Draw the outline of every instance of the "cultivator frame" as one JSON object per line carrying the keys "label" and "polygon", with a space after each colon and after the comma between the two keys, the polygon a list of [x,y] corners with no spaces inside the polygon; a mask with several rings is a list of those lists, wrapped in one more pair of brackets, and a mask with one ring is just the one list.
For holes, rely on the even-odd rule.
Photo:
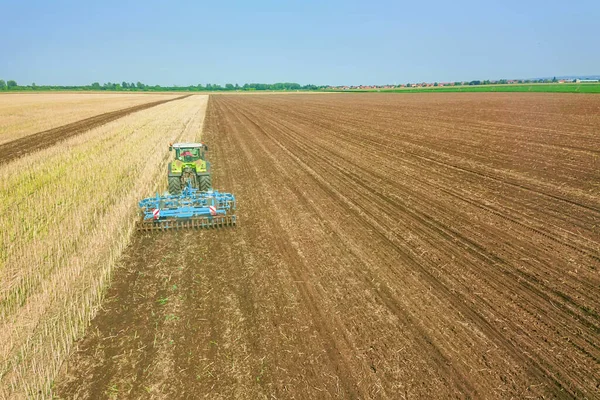
{"label": "cultivator frame", "polygon": [[145,231],[181,229],[207,229],[214,228],[235,227],[237,223],[235,212],[236,204],[235,195],[228,193],[221,193],[217,191],[211,191],[201,192],[197,189],[187,186],[180,195],[158,195],[140,201],[141,220],[138,225],[138,231]]}

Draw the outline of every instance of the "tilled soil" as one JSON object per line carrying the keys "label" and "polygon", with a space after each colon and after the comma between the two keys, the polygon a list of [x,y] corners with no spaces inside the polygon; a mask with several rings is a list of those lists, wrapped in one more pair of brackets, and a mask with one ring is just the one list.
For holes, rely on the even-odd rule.
{"label": "tilled soil", "polygon": [[239,223],[237,229],[146,234],[135,237],[109,290],[107,300],[58,379],[55,394],[65,398],[559,398],[600,397],[600,172],[600,96],[525,94],[444,94],[398,95],[366,94],[362,95],[211,96],[203,138],[210,145],[215,187],[237,194]]}
{"label": "tilled soil", "polygon": [[5,163],[28,154],[32,152],[44,149],[52,146],[59,142],[115,120],[135,112],[147,109],[168,102],[188,97],[189,95],[174,98],[150,102],[122,109],[101,114],[65,125],[29,135],[6,143],[0,144],[0,163]]}

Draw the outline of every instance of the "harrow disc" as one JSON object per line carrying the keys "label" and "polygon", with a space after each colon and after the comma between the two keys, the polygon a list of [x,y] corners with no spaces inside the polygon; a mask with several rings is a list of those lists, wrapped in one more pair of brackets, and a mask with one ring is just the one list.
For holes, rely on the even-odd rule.
{"label": "harrow disc", "polygon": [[232,227],[236,226],[236,216],[216,216],[214,217],[201,217],[186,219],[146,220],[141,220],[138,224],[137,230],[143,232],[159,230],[157,231],[176,230],[199,229],[216,229]]}

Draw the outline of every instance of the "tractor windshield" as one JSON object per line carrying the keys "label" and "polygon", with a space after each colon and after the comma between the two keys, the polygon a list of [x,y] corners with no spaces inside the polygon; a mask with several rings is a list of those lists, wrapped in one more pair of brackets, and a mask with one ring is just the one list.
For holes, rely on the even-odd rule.
{"label": "tractor windshield", "polygon": [[187,162],[195,161],[199,159],[200,158],[199,149],[197,148],[181,148],[176,150],[176,156],[180,161]]}

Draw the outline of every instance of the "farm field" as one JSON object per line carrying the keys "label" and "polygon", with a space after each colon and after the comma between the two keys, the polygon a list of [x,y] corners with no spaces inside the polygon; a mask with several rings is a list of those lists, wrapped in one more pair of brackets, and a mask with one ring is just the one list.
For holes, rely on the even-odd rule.
{"label": "farm field", "polygon": [[39,390],[45,393],[76,336],[80,336],[94,314],[109,278],[112,267],[129,241],[136,215],[136,205],[140,197],[164,187],[162,172],[166,167],[168,142],[193,139],[202,128],[208,96],[194,96],[156,105],[151,108],[126,115],[41,150],[23,148],[26,156],[0,164],[0,201],[3,216],[0,220],[0,398],[35,398]]}
{"label": "farm field", "polygon": [[[239,223],[237,229],[214,231],[183,231],[135,235],[114,272],[112,284],[95,319],[54,382],[54,394],[60,398],[386,398],[592,398],[600,396],[600,135],[600,97],[587,95],[498,93],[430,94],[371,94],[210,96],[203,132],[196,135],[209,145],[215,188],[237,194]],[[159,107],[166,107],[193,101],[185,98]]]}
{"label": "farm field", "polygon": [[22,157],[34,152],[42,150],[51,147],[60,142],[83,133],[90,130],[126,116],[130,114],[150,108],[172,101],[188,97],[189,95],[176,97],[146,103],[97,115],[65,125],[39,132],[15,139],[0,145],[0,163],[5,163]]}
{"label": "farm field", "polygon": [[153,94],[96,94],[62,93],[22,94],[0,94],[0,145],[29,135],[102,114],[147,103],[179,97],[181,95]]}

